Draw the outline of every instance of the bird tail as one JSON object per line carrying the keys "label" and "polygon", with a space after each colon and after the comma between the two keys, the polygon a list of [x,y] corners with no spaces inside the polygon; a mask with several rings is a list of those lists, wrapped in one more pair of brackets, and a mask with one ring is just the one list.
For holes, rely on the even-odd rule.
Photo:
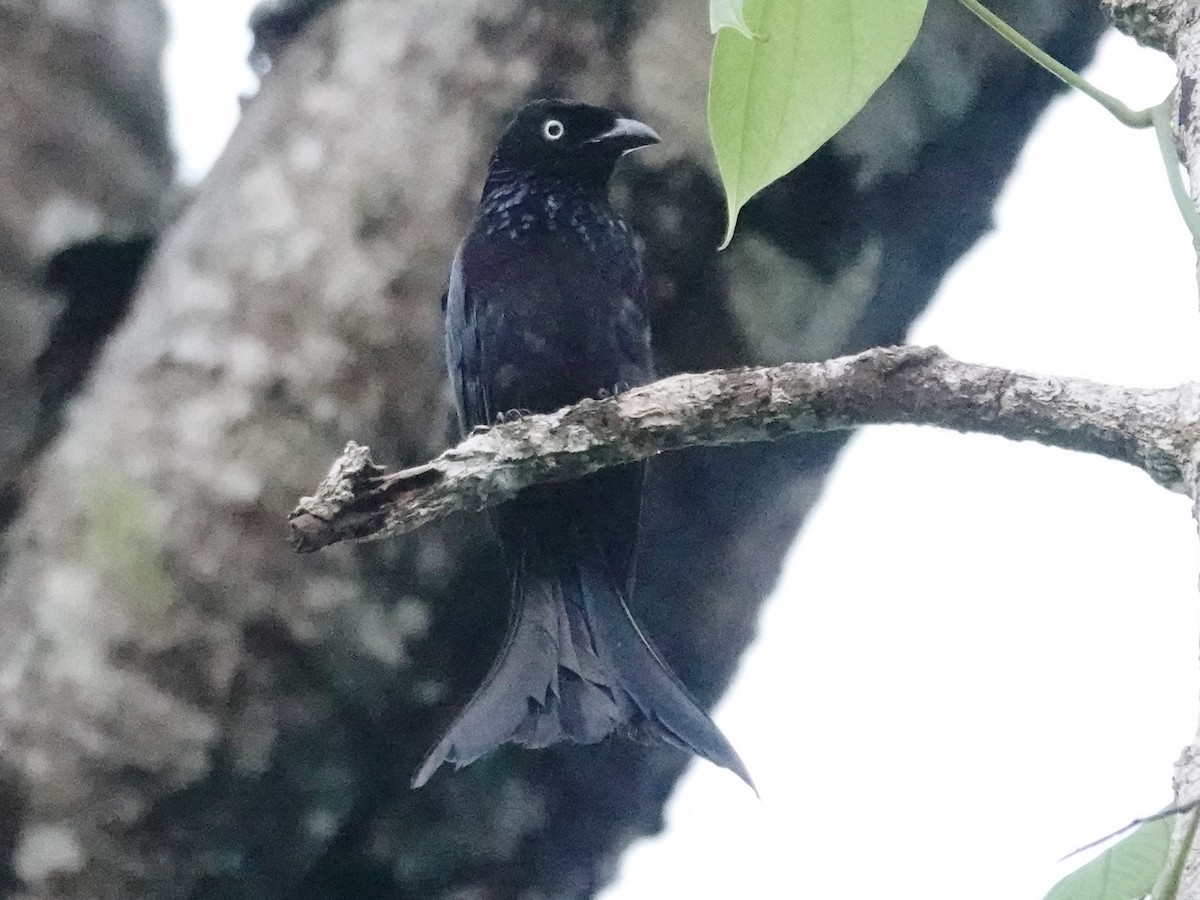
{"label": "bird tail", "polygon": [[555,567],[542,566],[546,552],[531,558],[528,548],[513,569],[513,615],[503,650],[483,684],[425,760],[413,781],[414,788],[423,785],[444,761],[463,767],[506,742],[539,749],[559,742],[596,743],[624,726],[648,733],[732,771],[754,789],[751,778],[735,750],[646,639],[629,612],[622,589],[612,577],[599,552],[582,555],[582,561]]}

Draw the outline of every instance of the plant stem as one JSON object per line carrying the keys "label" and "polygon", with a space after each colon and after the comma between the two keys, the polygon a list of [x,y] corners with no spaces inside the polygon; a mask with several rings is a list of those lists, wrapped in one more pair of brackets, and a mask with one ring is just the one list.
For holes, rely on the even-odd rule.
{"label": "plant stem", "polygon": [[1153,889],[1150,895],[1151,900],[1177,900],[1184,868],[1197,833],[1197,827],[1200,822],[1200,813],[1193,810],[1178,844],[1174,846],[1167,865]]}
{"label": "plant stem", "polygon": [[1200,216],[1183,180],[1171,125],[1172,96],[1168,95],[1163,101],[1151,109],[1152,117],[1158,143],[1174,200],[1191,234],[1194,247],[1200,252]]}
{"label": "plant stem", "polygon": [[1101,105],[1123,124],[1134,129],[1152,127],[1152,109],[1134,110],[1116,98],[1099,89],[1040,49],[1011,26],[976,0],[957,0],[961,4],[1012,45],[1041,67],[1068,85],[1081,91]]}

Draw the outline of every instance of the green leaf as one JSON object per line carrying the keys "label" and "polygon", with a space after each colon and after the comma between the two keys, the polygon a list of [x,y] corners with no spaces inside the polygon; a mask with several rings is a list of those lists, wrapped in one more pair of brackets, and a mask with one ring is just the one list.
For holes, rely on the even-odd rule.
{"label": "green leaf", "polygon": [[1138,900],[1150,894],[1168,861],[1171,845],[1174,817],[1145,823],[1132,833],[1071,874],[1062,879],[1047,895],[1045,900]]}
{"label": "green leaf", "polygon": [[727,198],[728,227],[723,246],[729,243],[739,210],[751,196],[801,163],[856,114],[903,58],[920,28],[927,0],[743,0],[712,0],[710,19],[714,25],[740,13],[745,31],[731,23],[717,32],[710,81],[708,109],[710,132]]}
{"label": "green leaf", "polygon": [[710,0],[710,29],[713,34],[717,33],[723,28],[732,28],[752,41],[756,37],[745,21],[743,9],[744,5],[743,0]]}

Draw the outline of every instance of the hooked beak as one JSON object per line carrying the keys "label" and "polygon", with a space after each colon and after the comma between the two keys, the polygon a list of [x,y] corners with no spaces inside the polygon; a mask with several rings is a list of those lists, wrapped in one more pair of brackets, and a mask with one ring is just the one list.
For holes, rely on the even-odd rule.
{"label": "hooked beak", "polygon": [[605,144],[618,149],[619,153],[623,154],[638,148],[660,142],[660,138],[652,128],[637,120],[626,118],[618,118],[610,129],[590,139],[585,143],[594,144]]}

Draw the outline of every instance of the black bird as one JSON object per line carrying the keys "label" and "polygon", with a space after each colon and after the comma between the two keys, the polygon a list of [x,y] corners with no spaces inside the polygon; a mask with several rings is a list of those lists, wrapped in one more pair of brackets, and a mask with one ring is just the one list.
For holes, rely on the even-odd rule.
{"label": "black bird", "polygon": [[[507,127],[491,160],[476,220],[453,261],[445,303],[447,363],[464,432],[527,412],[548,412],[582,400],[653,380],[645,285],[632,231],[608,203],[608,183],[620,156],[660,139],[650,127],[602,108],[564,100],[540,100],[525,106]],[[505,742],[540,748],[562,741],[594,744],[620,728],[652,735],[723,766],[754,786],[737,753],[644,637],[629,612],[644,468],[638,464],[609,469],[571,482],[533,488],[495,509],[492,517],[511,579],[512,614],[505,644],[484,683],[419,769],[413,784],[420,787],[444,761],[464,766]]]}

